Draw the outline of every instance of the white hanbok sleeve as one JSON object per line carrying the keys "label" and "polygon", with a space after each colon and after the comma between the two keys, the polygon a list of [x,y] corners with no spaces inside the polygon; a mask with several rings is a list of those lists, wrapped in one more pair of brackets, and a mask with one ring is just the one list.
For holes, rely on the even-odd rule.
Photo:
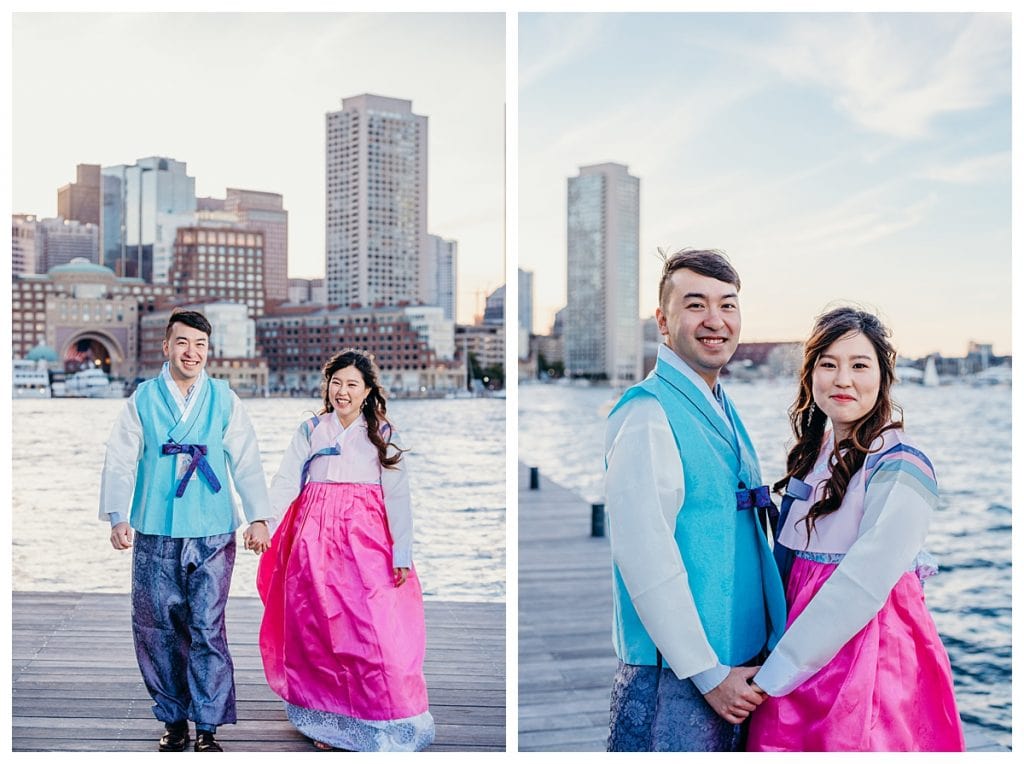
{"label": "white hanbok sleeve", "polygon": [[610,530],[611,551],[633,604],[645,628],[675,674],[681,679],[709,672],[721,678],[723,670],[702,626],[688,582],[687,572],[674,537],[675,522],[684,498],[683,468],[671,430],[661,406],[652,397],[640,396],[628,402],[610,417],[606,439],[606,504]]}
{"label": "white hanbok sleeve", "polygon": [[753,680],[770,695],[781,696],[790,692],[816,673],[879,612],[899,578],[909,569],[924,543],[931,513],[939,501],[934,473],[928,461],[898,448],[883,456],[871,472],[864,500],[864,512],[857,538],[835,570],[784,634]]}
{"label": "white hanbok sleeve", "polygon": [[303,422],[298,428],[284,454],[277,472],[271,480],[269,491],[271,506],[277,518],[281,518],[288,507],[299,494],[302,468],[311,453],[310,437],[307,427],[307,423]]}
{"label": "white hanbok sleeve", "polygon": [[[383,497],[393,544],[393,567],[411,567],[412,561],[413,529],[413,521],[409,480],[407,469],[407,457],[405,453],[394,468],[381,467],[381,484]],[[392,430],[391,442],[402,449],[402,443],[398,435]]]}
{"label": "white hanbok sleeve", "polygon": [[231,391],[232,407],[228,425],[224,434],[224,450],[232,480],[241,500],[243,514],[247,522],[258,520],[274,520],[274,515],[270,503],[256,433],[247,412],[235,393]]}
{"label": "white hanbok sleeve", "polygon": [[143,429],[138,415],[134,392],[122,409],[107,441],[104,463],[100,484],[99,519],[106,522],[127,521],[130,515],[135,488],[138,465],[143,453]]}

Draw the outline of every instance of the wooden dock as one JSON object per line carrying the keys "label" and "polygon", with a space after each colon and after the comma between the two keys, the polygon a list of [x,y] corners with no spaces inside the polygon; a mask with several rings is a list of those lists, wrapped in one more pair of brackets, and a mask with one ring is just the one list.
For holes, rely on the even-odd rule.
{"label": "wooden dock", "polygon": [[[163,726],[151,714],[151,703],[135,661],[130,624],[130,597],[125,594],[38,593],[14,592],[12,596],[12,751],[154,751]],[[427,639],[425,670],[431,709],[437,728],[435,742],[428,751],[505,751],[505,604],[426,601]],[[217,734],[226,751],[314,751],[313,747],[287,720],[282,703],[265,682],[256,640],[263,607],[257,598],[230,598],[227,610],[227,631],[235,669],[239,723],[221,727]]]}
{"label": "wooden dock", "polygon": [[[520,463],[518,522],[519,547],[518,744],[520,751],[605,751],[608,729],[610,688],[617,661],[611,642],[612,597],[610,553],[607,538],[591,538],[591,506],[579,496],[541,476],[539,490],[529,490],[529,469]],[[1004,751],[1008,750],[988,739],[983,729],[965,724],[968,751]]]}

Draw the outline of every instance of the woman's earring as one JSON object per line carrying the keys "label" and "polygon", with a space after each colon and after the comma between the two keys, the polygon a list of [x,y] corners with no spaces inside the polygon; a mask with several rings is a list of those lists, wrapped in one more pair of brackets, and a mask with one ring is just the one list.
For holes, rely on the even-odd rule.
{"label": "woman's earring", "polygon": [[808,413],[809,420],[811,418],[812,418],[816,410],[816,406],[814,402],[812,401],[809,408]]}

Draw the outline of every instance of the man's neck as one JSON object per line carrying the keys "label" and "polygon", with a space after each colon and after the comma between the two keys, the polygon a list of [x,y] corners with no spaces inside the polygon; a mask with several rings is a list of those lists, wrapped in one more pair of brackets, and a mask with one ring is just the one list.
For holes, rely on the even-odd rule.
{"label": "man's neck", "polygon": [[713,392],[719,380],[720,374],[720,370],[713,370],[709,371],[696,368],[690,364],[670,347],[663,342],[663,347],[676,359],[678,363],[686,367],[705,382],[710,390]]}
{"label": "man's neck", "polygon": [[194,379],[181,378],[176,374],[174,369],[170,366],[169,373],[171,378],[179,390],[183,398],[187,398],[190,390],[198,380],[198,377]]}

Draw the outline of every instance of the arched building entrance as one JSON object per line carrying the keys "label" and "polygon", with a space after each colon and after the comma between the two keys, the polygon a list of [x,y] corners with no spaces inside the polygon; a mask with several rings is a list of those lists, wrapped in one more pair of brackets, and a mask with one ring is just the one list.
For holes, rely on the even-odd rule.
{"label": "arched building entrance", "polygon": [[123,377],[125,373],[125,355],[119,343],[108,335],[93,330],[75,334],[67,340],[62,355],[65,373],[71,373],[90,368],[96,368],[113,377]]}

